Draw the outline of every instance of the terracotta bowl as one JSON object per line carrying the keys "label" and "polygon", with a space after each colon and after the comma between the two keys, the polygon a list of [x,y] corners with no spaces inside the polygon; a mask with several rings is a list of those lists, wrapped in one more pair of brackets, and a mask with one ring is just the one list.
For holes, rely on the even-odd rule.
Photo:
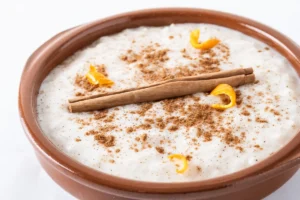
{"label": "terracotta bowl", "polygon": [[220,12],[198,9],[174,8],[165,9],[156,9],[144,10],[117,15],[73,28],[60,33],[49,40],[36,50],[28,60],[22,75],[19,91],[19,108],[22,124],[40,162],[43,167],[53,180],[74,196],[80,199],[90,200],[103,199],[152,199],[162,200],[171,199],[185,200],[206,199],[252,199],[260,199],[274,191],[287,181],[299,169],[300,159],[300,133],[283,148],[268,158],[249,168],[222,177],[201,181],[182,183],[156,183],[130,180],[102,173],[83,165],[60,152],[43,134],[36,119],[36,97],[42,81],[54,67],[76,51],[90,44],[98,38],[105,35],[116,33],[124,29],[142,26],[162,26],[174,23],[208,23],[222,26],[237,30],[260,40],[274,48],[289,60],[300,75],[300,48],[288,38],[273,29],[254,21],[242,17]]}

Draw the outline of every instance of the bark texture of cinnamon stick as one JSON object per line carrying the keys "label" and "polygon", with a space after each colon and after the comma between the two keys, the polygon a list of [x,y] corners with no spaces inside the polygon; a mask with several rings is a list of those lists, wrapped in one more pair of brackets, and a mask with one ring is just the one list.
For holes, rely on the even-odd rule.
{"label": "bark texture of cinnamon stick", "polygon": [[170,98],[183,96],[200,92],[209,92],[213,90],[216,86],[223,83],[228,84],[234,87],[255,82],[255,76],[252,68],[240,68],[237,69],[206,74],[195,76],[173,79],[155,84],[139,88],[124,90],[112,93],[100,94],[72,99],[69,100],[69,112],[83,112],[103,109],[118,106],[130,104],[154,101]]}
{"label": "bark texture of cinnamon stick", "polygon": [[246,75],[254,73],[252,68],[236,68],[238,69],[227,70],[218,72],[203,74],[196,76],[183,77],[169,80],[157,83],[142,87],[138,88],[128,89],[115,92],[100,94],[93,95],[80,97],[69,99],[69,103],[72,103],[84,100],[100,97],[105,96],[132,91],[142,89],[151,87],[159,85],[170,82],[180,81],[199,80],[206,80],[216,78],[221,78],[228,77],[232,76],[245,74]]}

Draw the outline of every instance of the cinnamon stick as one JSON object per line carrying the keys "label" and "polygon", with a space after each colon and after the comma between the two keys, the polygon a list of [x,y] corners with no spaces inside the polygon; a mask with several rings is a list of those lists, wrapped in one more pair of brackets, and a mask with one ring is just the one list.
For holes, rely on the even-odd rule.
{"label": "cinnamon stick", "polygon": [[177,78],[157,83],[142,87],[132,89],[128,89],[115,92],[100,94],[93,95],[80,97],[75,98],[67,100],[70,102],[68,103],[71,103],[89,99],[116,94],[132,91],[142,89],[151,87],[159,85],[170,82],[180,81],[197,80],[206,80],[216,78],[221,78],[228,77],[232,76],[245,74],[246,75],[254,73],[252,68],[238,68],[236,69],[228,70],[217,72],[210,73],[198,75],[199,76],[193,76]]}
{"label": "cinnamon stick", "polygon": [[73,99],[69,100],[69,112],[83,112],[103,109],[118,106],[130,104],[154,101],[170,98],[183,96],[199,92],[209,92],[213,90],[216,86],[222,83],[228,84],[234,87],[255,82],[255,76],[251,67],[246,69],[239,69],[224,71],[196,76],[174,79],[162,82],[144,87],[140,88],[126,90],[110,93],[94,95],[86,97]]}

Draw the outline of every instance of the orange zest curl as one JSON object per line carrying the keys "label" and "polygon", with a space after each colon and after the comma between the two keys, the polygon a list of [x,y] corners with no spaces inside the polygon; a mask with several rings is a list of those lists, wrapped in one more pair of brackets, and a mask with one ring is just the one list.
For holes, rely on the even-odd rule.
{"label": "orange zest curl", "polygon": [[97,71],[96,67],[92,65],[90,65],[90,69],[88,73],[87,72],[86,77],[89,82],[90,83],[94,85],[98,85],[97,84],[101,85],[110,86],[114,84],[114,82],[110,80],[102,74],[101,73]]}
{"label": "orange zest curl", "polygon": [[234,90],[230,85],[226,84],[220,84],[209,94],[216,96],[222,94],[228,95],[231,101],[230,103],[226,105],[218,104],[213,104],[212,107],[218,109],[224,110],[228,108],[230,108],[236,105],[236,94]]}
{"label": "orange zest curl", "polygon": [[198,29],[194,30],[190,33],[190,42],[193,47],[197,49],[205,50],[210,49],[217,45],[217,44],[221,41],[215,38],[212,38],[201,43],[198,43],[198,42],[200,35],[200,30]]}
{"label": "orange zest curl", "polygon": [[188,166],[188,162],[185,156],[184,156],[180,154],[171,154],[173,155],[169,155],[168,158],[171,160],[175,159],[173,158],[181,160],[183,163],[183,165],[181,169],[176,169],[176,172],[181,174],[185,172],[187,170]]}

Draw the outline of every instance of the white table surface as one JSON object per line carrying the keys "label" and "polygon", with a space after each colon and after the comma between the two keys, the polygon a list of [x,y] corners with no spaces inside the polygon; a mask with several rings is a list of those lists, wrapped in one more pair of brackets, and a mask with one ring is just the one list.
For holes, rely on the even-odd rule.
{"label": "white table surface", "polygon": [[[296,0],[275,1],[251,0],[252,1],[214,0],[153,0],[145,1],[141,0],[137,1],[129,0],[124,1],[109,0],[105,1],[97,0],[93,1],[87,0],[81,1],[53,0],[49,1],[19,0],[10,0],[6,1],[2,0],[0,4],[0,61],[2,72],[0,75],[0,90],[1,94],[0,107],[0,195],[0,200],[13,200],[24,199],[37,200],[41,199],[46,200],[70,200],[74,198],[57,186],[43,170],[40,166],[35,157],[32,149],[29,143],[25,137],[19,122],[17,106],[17,94],[20,75],[25,62],[31,53],[40,45],[56,33],[65,29],[90,21],[122,12],[144,8],[163,7],[200,7],[230,12],[254,19],[273,27],[290,37],[300,45],[300,1]],[[300,199],[300,170],[287,184],[265,199],[268,200],[295,200]]]}

